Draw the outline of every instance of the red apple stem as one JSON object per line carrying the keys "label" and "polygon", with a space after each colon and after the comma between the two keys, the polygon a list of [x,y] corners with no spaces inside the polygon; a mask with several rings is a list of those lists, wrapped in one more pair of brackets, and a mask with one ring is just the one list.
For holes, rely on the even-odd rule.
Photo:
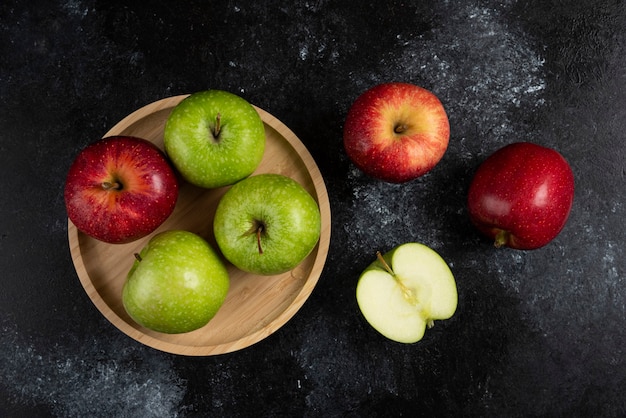
{"label": "red apple stem", "polygon": [[112,182],[106,181],[101,184],[102,188],[106,191],[111,190],[121,190],[122,188],[122,186],[120,182],[114,181]]}
{"label": "red apple stem", "polygon": [[507,245],[508,241],[509,243],[510,234],[508,231],[502,230],[497,233],[495,238],[494,245],[496,248],[500,248]]}
{"label": "red apple stem", "polygon": [[405,132],[408,128],[408,126],[407,125],[402,123],[403,124],[398,124],[394,126],[394,133],[399,134],[401,134]]}

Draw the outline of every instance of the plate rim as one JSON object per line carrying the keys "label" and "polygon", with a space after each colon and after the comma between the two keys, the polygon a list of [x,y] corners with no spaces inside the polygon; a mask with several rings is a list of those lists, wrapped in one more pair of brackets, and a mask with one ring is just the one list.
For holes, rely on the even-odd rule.
{"label": "plate rim", "polygon": [[[138,330],[118,315],[102,298],[91,279],[82,258],[82,252],[80,246],[81,233],[68,217],[68,239],[72,261],[80,282],[91,301],[102,315],[120,331],[142,344],[157,350],[179,355],[194,356],[209,356],[230,353],[246,348],[263,340],[285,325],[300,309],[309,298],[323,273],[330,245],[331,227],[331,216],[330,203],[324,179],[312,155],[294,132],[275,116],[261,108],[251,104],[262,118],[263,122],[279,133],[294,149],[303,162],[312,182],[323,222],[319,240],[316,246],[316,255],[311,267],[311,271],[302,287],[285,310],[270,322],[252,333],[233,341],[209,345],[186,345],[162,340]],[[104,134],[103,138],[119,134],[136,122],[159,111],[172,108],[190,94],[184,94],[162,98],[139,108],[120,120]]]}

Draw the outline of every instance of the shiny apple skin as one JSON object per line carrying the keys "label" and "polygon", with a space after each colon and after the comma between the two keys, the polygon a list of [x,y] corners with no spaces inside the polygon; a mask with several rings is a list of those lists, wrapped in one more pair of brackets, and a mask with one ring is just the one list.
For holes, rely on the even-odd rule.
{"label": "shiny apple skin", "polygon": [[[148,235],[164,222],[174,210],[178,195],[178,181],[174,171],[164,154],[157,146],[144,139],[127,136],[112,136],[100,140],[84,148],[78,155],[70,167],[65,183],[64,196],[68,216],[78,229],[88,235],[104,242],[116,244],[128,243]],[[103,186],[105,182],[112,183],[118,182],[122,187],[118,189]]]}
{"label": "shiny apple skin", "polygon": [[565,226],[573,204],[574,194],[574,177],[571,167],[562,155],[553,149],[526,142],[518,142],[506,146],[496,151],[480,165],[471,182],[468,194],[468,208],[471,221],[484,235],[494,240],[496,247],[505,246],[516,249],[529,250],[540,248],[552,241]]}
{"label": "shiny apple skin", "polygon": [[[409,83],[391,82],[377,85],[362,93],[354,102],[347,113],[343,133],[344,147],[348,156],[359,169],[369,176],[392,183],[403,183],[419,177],[430,171],[442,158],[448,147],[450,132],[449,120],[441,102],[433,93],[421,87]],[[407,127],[401,133],[395,130],[400,126]]]}

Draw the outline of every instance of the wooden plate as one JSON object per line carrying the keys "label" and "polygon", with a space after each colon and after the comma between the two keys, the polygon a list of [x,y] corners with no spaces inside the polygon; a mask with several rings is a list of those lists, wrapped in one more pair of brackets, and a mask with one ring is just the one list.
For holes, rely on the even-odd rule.
{"label": "wooden plate", "polygon": [[[134,253],[138,252],[154,234],[164,230],[182,229],[194,232],[204,237],[217,249],[212,232],[212,225],[215,208],[228,187],[210,190],[199,188],[182,181],[175,210],[165,223],[149,236],[128,244],[107,244],[89,237],[81,232],[68,220],[69,245],[75,269],[86,292],[95,305],[110,322],[129,336],[146,345],[170,353],[193,356],[217,355],[242,349],[262,340],[284,325],[302,306],[313,290],[323,269],[330,243],[330,207],[326,188],[320,172],[310,153],[292,131],[275,117],[262,109],[256,108],[264,123],[267,140],[264,158],[254,174],[270,172],[288,175],[304,186],[318,202],[321,212],[322,227],[320,241],[311,254],[294,271],[274,276],[258,276],[242,272],[231,265],[227,264],[231,279],[231,286],[225,302],[217,314],[205,327],[189,333],[172,335],[155,332],[141,327],[130,318],[122,305],[121,290],[134,259]],[[163,149],[163,128],[171,111],[186,95],[165,98],[141,108],[117,123],[105,136],[118,135],[129,135],[141,137],[153,142]]]}

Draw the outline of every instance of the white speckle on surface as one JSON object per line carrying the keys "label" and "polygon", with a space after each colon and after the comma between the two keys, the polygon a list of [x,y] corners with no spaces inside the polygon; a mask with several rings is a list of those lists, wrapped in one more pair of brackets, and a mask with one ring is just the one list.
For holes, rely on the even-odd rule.
{"label": "white speckle on surface", "polygon": [[[540,107],[543,103],[542,92],[546,85],[542,75],[544,59],[538,55],[524,38],[511,31],[501,17],[499,11],[466,3],[465,7],[455,7],[451,9],[448,24],[434,30],[434,39],[430,45],[421,41],[409,43],[405,48],[416,57],[412,62],[419,63],[422,72],[440,96],[454,123],[456,132],[471,131],[473,123],[481,135],[475,140],[492,140],[498,142],[509,142],[513,135],[525,135],[516,129],[508,114],[512,103],[515,107],[528,104]],[[399,63],[411,71],[413,65],[406,60]],[[442,50],[439,46],[448,44],[448,48]],[[434,51],[432,58],[427,55]]]}
{"label": "white speckle on surface", "polygon": [[[336,322],[330,322],[321,315],[320,320],[304,332],[307,343],[297,352],[292,354],[304,372],[307,386],[311,387],[306,398],[307,406],[320,412],[320,407],[325,411],[332,411],[345,410],[346,399],[351,399],[364,393],[383,392],[397,396],[401,390],[394,376],[391,358],[380,356],[373,357],[370,351],[365,346],[360,350],[353,350]],[[348,384],[337,376],[352,376],[355,370],[363,370],[365,378],[352,381]],[[335,396],[328,396],[331,392]],[[320,344],[315,342],[325,342]]]}
{"label": "white speckle on surface", "polygon": [[[503,144],[526,139],[535,134],[520,122],[523,118],[511,112],[518,111],[531,112],[545,104],[543,93],[546,87],[543,72],[544,59],[537,53],[525,38],[510,28],[501,11],[472,3],[440,5],[443,21],[427,33],[411,37],[405,34],[393,36],[398,45],[381,66],[352,80],[354,84],[368,86],[397,79],[399,74],[404,74],[404,79],[432,90],[441,100],[450,119],[451,129],[451,145],[462,159],[475,161],[477,152],[465,152],[464,149],[480,149],[485,155]],[[445,242],[436,229],[439,222],[445,222],[454,214],[443,209],[435,210],[425,194],[433,186],[427,179],[406,183],[399,187],[381,182],[364,182],[362,173],[353,167],[348,174],[350,183],[354,185],[351,206],[354,216],[344,227],[352,245],[358,246],[365,242],[374,247],[389,248],[406,240],[415,240],[437,247]],[[396,242],[383,242],[385,237],[396,236]]]}
{"label": "white speckle on surface", "polygon": [[131,345],[114,345],[115,341],[100,340],[95,338],[79,342],[74,341],[71,347],[57,344],[44,351],[25,339],[6,319],[2,327],[3,338],[0,343],[0,382],[11,382],[5,388],[13,399],[12,402],[47,406],[56,416],[71,417],[112,417],[121,416],[162,417],[177,417],[185,392],[185,385],[173,370],[173,366],[168,358],[158,355],[146,356]]}
{"label": "white speckle on surface", "polygon": [[89,11],[89,7],[85,5],[79,0],[70,0],[63,4],[64,10],[70,14],[78,16],[82,18],[86,17]]}
{"label": "white speckle on surface", "polygon": [[299,56],[301,60],[306,60],[306,59],[308,56],[309,50],[307,45],[302,45],[300,48],[299,52]]}
{"label": "white speckle on surface", "polygon": [[[547,86],[542,73],[545,60],[519,31],[514,30],[501,14],[508,6],[503,4],[503,10],[476,5],[471,3],[440,4],[443,21],[427,33],[414,36],[394,35],[398,46],[384,60],[385,64],[369,73],[359,75],[370,79],[366,84],[370,85],[400,78],[431,89],[442,101],[450,118],[453,129],[452,136],[461,137],[472,135],[474,140],[495,143],[507,143],[516,138],[521,139],[534,133],[522,131],[511,116],[510,111],[515,108],[534,109],[545,105],[543,94]],[[362,84],[363,80],[352,80],[357,85]]]}

